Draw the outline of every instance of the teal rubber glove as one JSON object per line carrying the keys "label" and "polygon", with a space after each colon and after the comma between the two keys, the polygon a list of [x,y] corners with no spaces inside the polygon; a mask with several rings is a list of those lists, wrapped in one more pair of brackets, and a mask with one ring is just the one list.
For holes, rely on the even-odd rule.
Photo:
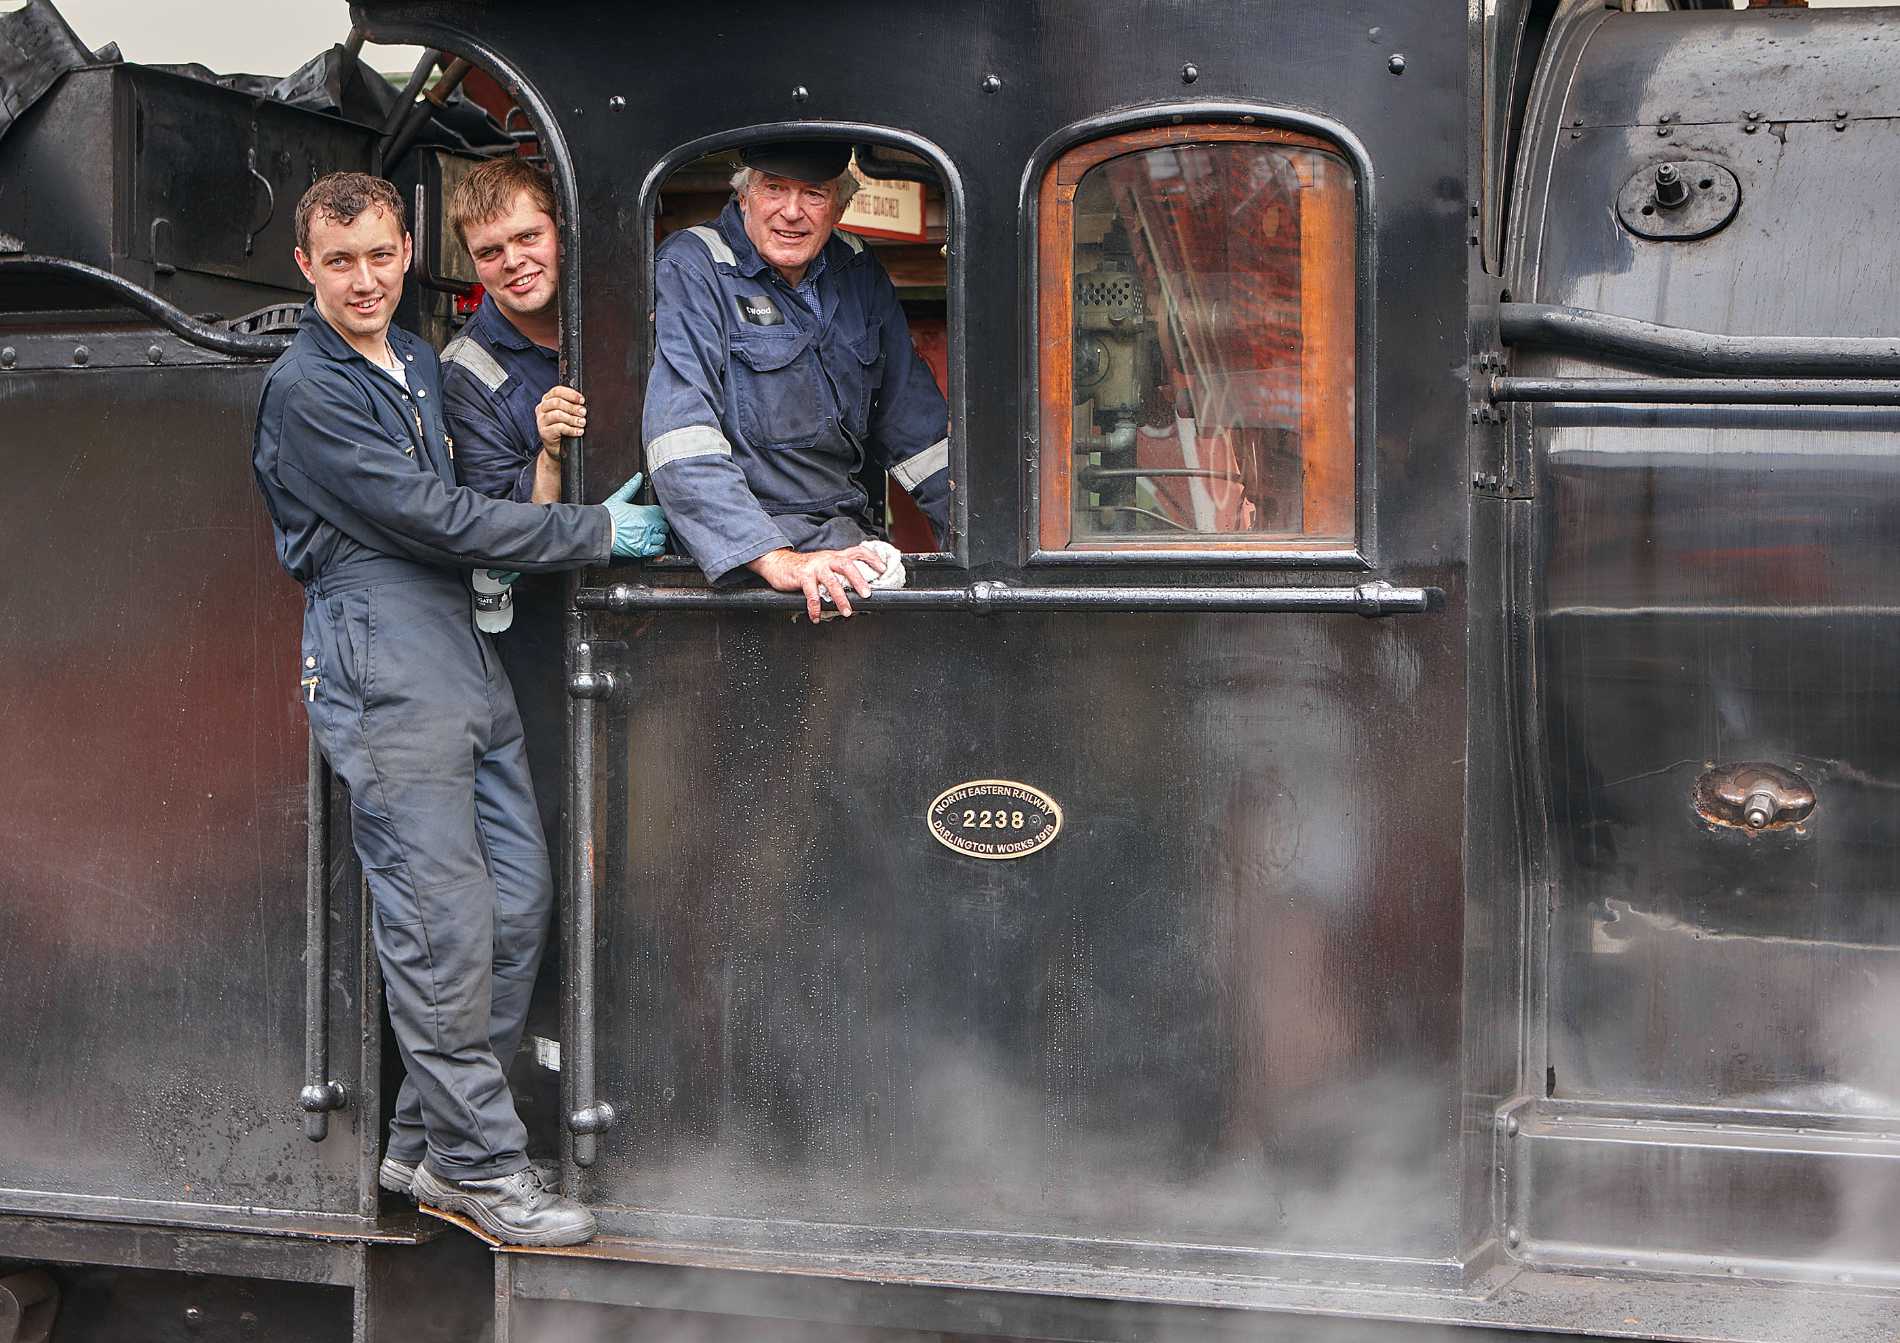
{"label": "teal rubber glove", "polygon": [[660,554],[666,545],[668,526],[662,509],[658,506],[634,504],[629,501],[643,483],[643,473],[637,473],[603,502],[612,517],[614,530],[612,552],[614,558],[644,558]]}
{"label": "teal rubber glove", "polygon": [[518,571],[509,571],[493,569],[486,569],[486,574],[489,579],[505,588],[511,586],[522,576]]}

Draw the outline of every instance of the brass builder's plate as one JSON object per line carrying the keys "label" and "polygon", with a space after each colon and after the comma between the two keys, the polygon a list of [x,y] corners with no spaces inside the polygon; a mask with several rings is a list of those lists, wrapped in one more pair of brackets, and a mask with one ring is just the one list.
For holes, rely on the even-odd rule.
{"label": "brass builder's plate", "polygon": [[930,804],[925,817],[932,836],[947,847],[966,856],[990,860],[1019,859],[1047,847],[1060,832],[1063,818],[1060,806],[1041,790],[1013,780],[984,779],[958,784],[939,794]]}

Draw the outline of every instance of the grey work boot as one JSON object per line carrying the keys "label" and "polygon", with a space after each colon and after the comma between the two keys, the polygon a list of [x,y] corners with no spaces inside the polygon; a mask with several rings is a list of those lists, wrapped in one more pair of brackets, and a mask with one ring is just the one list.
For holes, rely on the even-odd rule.
{"label": "grey work boot", "polygon": [[[416,1168],[415,1163],[407,1163],[391,1156],[385,1156],[379,1165],[378,1182],[382,1189],[409,1196]],[[531,1159],[530,1165],[545,1188],[554,1193],[560,1193],[562,1186],[561,1168],[559,1162],[545,1159]]]}
{"label": "grey work boot", "polygon": [[531,1167],[506,1176],[457,1182],[437,1175],[424,1164],[416,1168],[409,1190],[418,1203],[471,1218],[486,1234],[503,1243],[533,1246],[561,1246],[583,1243],[596,1233],[596,1220],[584,1207],[545,1188]]}

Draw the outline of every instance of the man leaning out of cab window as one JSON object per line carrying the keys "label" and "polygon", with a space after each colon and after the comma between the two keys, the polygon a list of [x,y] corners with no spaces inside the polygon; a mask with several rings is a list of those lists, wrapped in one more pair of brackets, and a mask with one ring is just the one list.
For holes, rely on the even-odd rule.
{"label": "man leaning out of cab window", "polygon": [[646,462],[674,532],[711,581],[729,581],[748,569],[778,591],[802,592],[814,621],[826,600],[850,615],[849,592],[902,584],[903,566],[855,477],[867,460],[889,471],[929,517],[940,541],[947,536],[949,488],[946,404],[926,364],[915,352],[894,286],[864,242],[835,228],[856,185],[843,142],[785,141],[747,147],[733,181],[734,197],[712,225],[689,228],[667,239],[657,252],[655,355],[643,411]]}

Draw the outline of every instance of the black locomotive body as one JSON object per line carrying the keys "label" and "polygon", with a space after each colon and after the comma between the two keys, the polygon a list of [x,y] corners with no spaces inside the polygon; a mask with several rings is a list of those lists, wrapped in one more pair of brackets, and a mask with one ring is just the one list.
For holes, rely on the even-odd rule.
{"label": "black locomotive body", "polygon": [[1894,785],[1900,648],[1883,544],[1900,534],[1900,356],[1886,222],[1900,177],[1900,21],[1884,10],[1689,11],[1567,0],[707,6],[392,2],[355,5],[359,33],[463,58],[507,90],[555,177],[563,231],[564,367],[593,410],[564,488],[584,502],[638,469],[656,237],[684,225],[731,150],[774,136],[839,138],[921,203],[889,260],[948,393],[954,528],[947,545],[913,547],[911,586],[821,627],[762,589],[709,587],[683,559],[577,574],[564,588],[564,661],[516,669],[563,794],[562,955],[517,1090],[603,1234],[574,1252],[494,1252],[376,1192],[377,1143],[394,1088],[343,799],[308,744],[293,669],[299,592],[277,569],[247,464],[268,319],[229,320],[293,300],[288,205],[323,170],[390,167],[416,205],[415,325],[447,331],[440,189],[468,154],[390,155],[402,135],[169,73],[82,60],[0,137],[0,375],[12,486],[0,504],[0,813],[10,818],[0,866],[0,1341],[115,1337],[377,1339],[964,1334],[1063,1339],[1436,1337],[1478,1333],[1752,1340],[1890,1338],[1900,1319],[1900,1086]]}

